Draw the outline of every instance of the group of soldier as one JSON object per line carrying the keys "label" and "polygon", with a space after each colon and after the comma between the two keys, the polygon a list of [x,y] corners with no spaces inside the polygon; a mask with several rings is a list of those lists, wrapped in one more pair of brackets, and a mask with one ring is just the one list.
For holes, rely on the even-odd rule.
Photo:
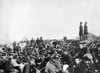
{"label": "group of soldier", "polygon": [[[81,41],[73,40],[68,40],[65,36],[62,41],[55,40],[51,41],[50,40],[48,41],[43,40],[43,38],[42,37],[35,40],[33,39],[22,42],[25,43],[25,46],[23,47],[20,46],[19,43],[14,42],[12,47],[5,45],[2,47],[3,51],[3,52],[0,53],[0,71],[4,73],[99,73],[99,56],[98,56],[100,54],[97,52],[99,47],[97,47],[100,43],[96,46],[96,49],[94,49],[94,46],[92,49],[88,49],[90,46],[91,45],[93,46],[94,43],[87,44],[86,42],[82,43],[79,42]],[[95,59],[97,60],[94,60]],[[97,54],[98,53],[98,55]]]}
{"label": "group of soldier", "polygon": [[95,40],[97,41],[82,42],[82,40],[87,40],[88,38],[88,31],[87,22],[85,22],[84,28],[84,32],[83,29],[82,22],[80,22],[79,32],[80,40],[69,40],[65,37],[61,40],[43,40],[43,38],[41,37],[36,39],[36,40],[32,38],[31,40],[27,40],[18,42],[13,42],[11,45],[13,46],[6,45],[8,44],[0,46],[2,50],[1,52],[0,50],[0,73],[100,73],[100,64],[99,66],[100,60],[100,41]]}
{"label": "group of soldier", "polygon": [[80,22],[79,31],[80,40],[87,40],[88,38],[88,31],[87,22],[85,22],[84,27],[84,31],[83,29],[82,22]]}

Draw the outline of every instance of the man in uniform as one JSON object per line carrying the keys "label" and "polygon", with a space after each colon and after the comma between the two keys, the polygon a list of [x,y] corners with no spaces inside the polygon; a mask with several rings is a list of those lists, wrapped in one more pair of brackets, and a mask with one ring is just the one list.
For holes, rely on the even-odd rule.
{"label": "man in uniform", "polygon": [[83,29],[82,22],[80,22],[79,33],[80,40],[82,40],[83,36]]}
{"label": "man in uniform", "polygon": [[84,32],[85,40],[89,39],[88,38],[88,31],[87,22],[85,22],[84,28]]}

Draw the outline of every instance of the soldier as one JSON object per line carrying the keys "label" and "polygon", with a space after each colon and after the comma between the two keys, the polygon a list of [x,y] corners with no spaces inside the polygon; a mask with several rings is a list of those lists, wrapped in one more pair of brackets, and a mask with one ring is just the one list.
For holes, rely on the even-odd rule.
{"label": "soldier", "polygon": [[88,31],[87,22],[85,22],[84,28],[84,32],[85,40],[89,39],[88,38]]}
{"label": "soldier", "polygon": [[60,62],[56,60],[56,55],[52,55],[51,58],[47,63],[45,69],[45,73],[62,73],[62,69],[61,64]]}
{"label": "soldier", "polygon": [[83,29],[82,22],[80,22],[79,32],[80,40],[82,40],[83,34]]}

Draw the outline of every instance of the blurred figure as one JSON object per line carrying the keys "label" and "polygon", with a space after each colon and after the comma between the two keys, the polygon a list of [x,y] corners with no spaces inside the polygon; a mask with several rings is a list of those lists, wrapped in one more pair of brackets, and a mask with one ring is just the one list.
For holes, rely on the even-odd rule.
{"label": "blurred figure", "polygon": [[88,31],[87,22],[85,22],[84,29],[84,34],[85,38],[83,39],[87,40],[88,38]]}
{"label": "blurred figure", "polygon": [[46,65],[45,70],[46,73],[62,73],[62,68],[60,62],[55,59],[56,57],[54,54]]}
{"label": "blurred figure", "polygon": [[79,35],[81,41],[83,37],[83,29],[82,22],[80,22],[79,31]]}

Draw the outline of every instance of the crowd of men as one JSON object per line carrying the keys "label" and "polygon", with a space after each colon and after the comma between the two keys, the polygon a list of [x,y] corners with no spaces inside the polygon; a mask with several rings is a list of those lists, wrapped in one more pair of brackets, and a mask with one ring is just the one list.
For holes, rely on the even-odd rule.
{"label": "crowd of men", "polygon": [[[100,42],[96,40],[96,41],[89,42],[85,41],[73,40],[67,40],[66,36],[65,38],[64,36],[64,40],[43,40],[43,39],[41,36],[40,38],[36,38],[38,39],[36,40],[33,39],[21,42],[16,42],[12,43],[12,47],[7,45],[4,45],[1,47],[2,51],[0,53],[0,73],[100,73],[99,65],[100,61]],[[26,44],[23,47],[19,44],[21,43]]]}

